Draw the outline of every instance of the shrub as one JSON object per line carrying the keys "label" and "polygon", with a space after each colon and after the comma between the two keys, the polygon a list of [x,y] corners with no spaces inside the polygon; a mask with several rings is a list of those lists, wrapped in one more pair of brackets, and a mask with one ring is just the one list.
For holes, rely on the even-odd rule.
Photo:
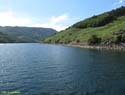
{"label": "shrub", "polygon": [[66,43],[68,43],[72,42],[70,40]]}
{"label": "shrub", "polygon": [[92,35],[88,40],[88,44],[91,45],[100,44],[101,42],[101,38],[97,37],[96,35]]}
{"label": "shrub", "polygon": [[59,43],[60,41],[60,39],[57,39],[55,42],[55,43]]}
{"label": "shrub", "polygon": [[69,33],[70,37],[72,34],[73,33]]}
{"label": "shrub", "polygon": [[64,38],[64,36],[61,36],[61,38]]}
{"label": "shrub", "polygon": [[125,42],[125,35],[122,35],[122,37],[121,41],[124,42]]}
{"label": "shrub", "polygon": [[51,43],[51,39],[50,38],[48,42]]}
{"label": "shrub", "polygon": [[80,43],[80,40],[76,40],[77,43]]}
{"label": "shrub", "polygon": [[118,44],[122,41],[122,37],[123,36],[120,35],[116,36],[116,38],[115,43]]}

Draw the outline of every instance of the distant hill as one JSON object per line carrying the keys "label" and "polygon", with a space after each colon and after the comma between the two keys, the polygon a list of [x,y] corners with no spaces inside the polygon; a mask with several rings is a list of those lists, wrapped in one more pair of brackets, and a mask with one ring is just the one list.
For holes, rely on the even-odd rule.
{"label": "distant hill", "polygon": [[[0,25],[0,32],[3,33],[3,34],[9,36],[7,37],[11,39],[14,41],[12,41],[11,40],[7,42],[16,42],[18,43],[19,41],[19,43],[26,42],[26,43],[31,42],[29,43],[34,42],[38,42],[42,39],[44,39],[55,34],[57,31],[53,29],[49,28],[42,28],[28,27],[9,27],[11,26],[1,27]],[[2,38],[2,33],[0,37],[0,39],[3,38],[4,38],[4,35]]]}
{"label": "distant hill", "polygon": [[0,33],[0,43],[6,43],[14,41],[11,39],[12,38],[8,36],[8,35],[1,32]]}
{"label": "distant hill", "polygon": [[116,9],[108,12],[103,13],[99,15],[93,16],[77,23],[73,25],[65,30],[58,33],[53,36],[49,37],[43,41],[46,43],[56,43],[69,44],[74,43],[78,44],[82,44],[82,43],[91,45],[96,44],[101,44],[124,43],[125,41],[125,7],[123,6],[121,7]]}

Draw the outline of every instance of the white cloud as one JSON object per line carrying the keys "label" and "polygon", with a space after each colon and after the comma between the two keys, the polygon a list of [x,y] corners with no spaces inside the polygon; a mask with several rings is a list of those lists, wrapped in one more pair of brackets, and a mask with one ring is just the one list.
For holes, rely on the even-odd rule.
{"label": "white cloud", "polygon": [[120,5],[124,3],[125,0],[118,0],[112,5],[116,5],[114,6],[119,5]]}
{"label": "white cloud", "polygon": [[3,12],[0,12],[0,25],[3,26],[18,26],[16,25],[22,26],[30,24],[32,22],[31,19],[27,18],[19,17],[16,15],[11,11],[7,11]]}
{"label": "white cloud", "polygon": [[69,16],[65,14],[58,16],[53,16],[47,21],[49,22],[39,24],[35,24],[31,26],[40,27],[44,27],[49,28],[47,27],[52,28],[53,28],[59,31],[64,29],[67,28],[67,25],[63,25],[63,23],[67,22],[69,20]]}
{"label": "white cloud", "polygon": [[65,26],[54,24],[47,23],[43,24],[35,24],[31,26],[35,27],[39,27],[52,28],[57,30],[58,31],[64,30],[64,29],[68,27],[66,26]]}
{"label": "white cloud", "polygon": [[58,31],[63,30],[68,27],[68,26],[72,24],[78,20],[77,18],[70,17],[66,14],[63,14],[59,16],[54,16],[47,18],[45,19],[47,20],[43,20],[43,17],[42,19],[38,18],[26,17],[23,16],[23,17],[20,15],[12,11],[2,11],[4,12],[0,12],[0,26],[26,26],[39,27],[52,28],[58,30]]}
{"label": "white cloud", "polygon": [[123,3],[124,0],[119,0],[119,4]]}
{"label": "white cloud", "polygon": [[64,14],[59,16],[54,16],[50,19],[50,23],[56,24],[61,22],[64,21],[68,20],[68,15]]}

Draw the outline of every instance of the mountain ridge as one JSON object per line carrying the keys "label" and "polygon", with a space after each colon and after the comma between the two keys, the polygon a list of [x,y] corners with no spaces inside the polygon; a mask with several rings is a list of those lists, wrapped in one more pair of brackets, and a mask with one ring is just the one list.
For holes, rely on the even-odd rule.
{"label": "mountain ridge", "polygon": [[55,34],[56,32],[57,34],[57,31],[53,29],[49,28],[45,28],[35,27],[26,27],[14,26],[16,27],[8,26],[0,26],[0,32],[4,34],[8,35],[9,40],[10,39],[14,39],[12,41],[8,41],[8,42],[17,43],[25,43],[26,42],[27,43],[38,42],[42,39],[44,39],[50,36]]}

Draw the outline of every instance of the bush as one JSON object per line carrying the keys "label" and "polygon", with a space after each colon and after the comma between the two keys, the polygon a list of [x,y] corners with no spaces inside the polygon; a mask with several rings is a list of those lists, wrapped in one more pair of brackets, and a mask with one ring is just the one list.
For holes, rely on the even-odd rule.
{"label": "bush", "polygon": [[113,42],[116,44],[118,44],[122,42],[124,43],[125,41],[125,35],[118,35],[114,37]]}
{"label": "bush", "polygon": [[60,37],[64,38],[64,36],[62,36]]}
{"label": "bush", "polygon": [[76,40],[77,43],[80,43],[80,40]]}
{"label": "bush", "polygon": [[121,41],[124,42],[125,42],[125,35],[122,35],[122,37]]}
{"label": "bush", "polygon": [[51,43],[51,39],[50,38],[48,42]]}
{"label": "bush", "polygon": [[122,42],[122,36],[121,35],[117,35],[115,39],[115,43],[118,44]]}
{"label": "bush", "polygon": [[69,33],[70,37],[72,34],[73,33]]}
{"label": "bush", "polygon": [[121,35],[125,34],[125,30],[123,29],[121,29],[115,32],[113,32],[113,35]]}
{"label": "bush", "polygon": [[97,37],[96,35],[92,35],[88,40],[88,44],[90,45],[94,45],[102,43],[101,42],[101,38]]}
{"label": "bush", "polygon": [[60,39],[58,39],[54,41],[56,42],[54,43],[59,43],[60,41]]}

